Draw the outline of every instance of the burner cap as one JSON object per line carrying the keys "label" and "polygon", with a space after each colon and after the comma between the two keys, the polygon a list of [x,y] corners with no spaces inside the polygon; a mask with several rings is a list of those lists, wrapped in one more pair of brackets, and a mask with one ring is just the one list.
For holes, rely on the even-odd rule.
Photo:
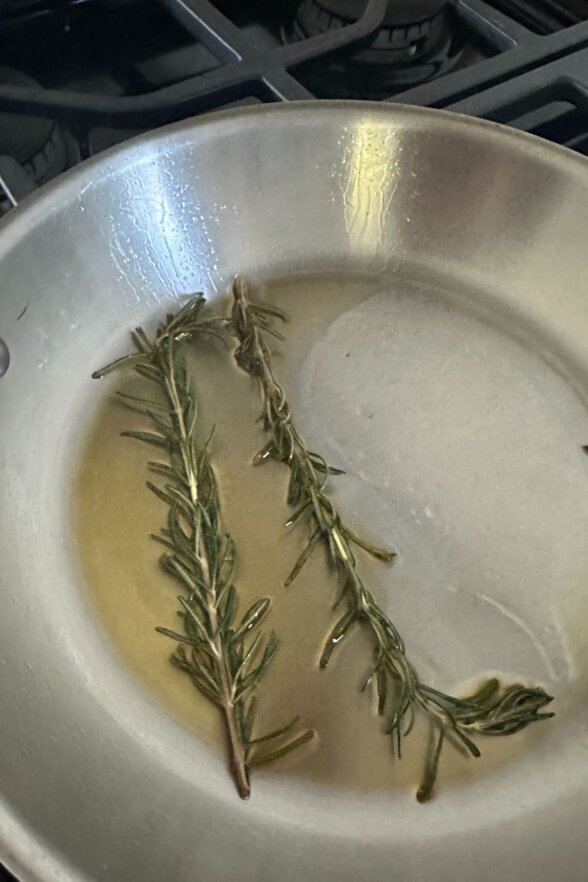
{"label": "burner cap", "polygon": [[[457,28],[447,0],[389,0],[382,26],[368,47],[346,56],[342,53],[332,60],[311,62],[306,69],[311,72],[306,83],[319,97],[345,97],[384,98],[445,73],[457,62],[461,52],[461,41],[456,36]],[[297,9],[291,28],[283,31],[285,40],[301,40],[338,29],[358,20],[365,9],[366,0],[303,0]]]}
{"label": "burner cap", "polygon": [[[41,184],[63,171],[67,166],[67,157],[63,133],[59,126],[52,120],[30,115],[0,112],[0,154],[12,156],[26,169],[36,183]],[[0,67],[0,84],[15,85],[40,88],[39,83],[25,73],[12,68]]]}

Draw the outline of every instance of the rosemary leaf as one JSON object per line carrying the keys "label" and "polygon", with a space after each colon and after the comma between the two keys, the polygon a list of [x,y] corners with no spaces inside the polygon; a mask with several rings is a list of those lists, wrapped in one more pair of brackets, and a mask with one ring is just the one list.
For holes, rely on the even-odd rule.
{"label": "rosemary leaf", "polygon": [[153,347],[142,328],[137,328],[131,332],[131,338],[137,349],[142,353],[149,354],[153,352]]}
{"label": "rosemary leaf", "polygon": [[348,526],[343,527],[343,531],[347,539],[351,540],[353,543],[369,553],[373,557],[384,562],[390,562],[396,557],[396,553],[388,549],[378,547],[368,542],[359,536],[352,530]]}
{"label": "rosemary leaf", "polygon": [[301,508],[297,511],[284,523],[284,527],[288,527],[293,525],[298,521],[300,517],[308,511],[311,504],[308,499]]}
{"label": "rosemary leaf", "polygon": [[297,577],[309,559],[314,549],[320,540],[321,536],[321,532],[318,527],[311,536],[302,552],[298,558],[292,570],[284,582],[285,587],[289,587]]}
{"label": "rosemary leaf", "polygon": [[136,365],[144,360],[144,356],[140,353],[130,354],[117,359],[106,366],[92,373],[92,379],[101,379],[110,373],[115,371],[122,367],[128,366],[132,364]]}
{"label": "rosemary leaf", "polygon": [[262,598],[251,606],[244,615],[239,627],[234,636],[235,640],[240,639],[250,630],[262,621],[266,614],[270,606],[270,602],[268,598]]}
{"label": "rosemary leaf", "polygon": [[257,705],[257,700],[255,694],[250,700],[247,706],[247,708],[244,714],[244,740],[249,743],[252,731]]}
{"label": "rosemary leaf", "polygon": [[272,740],[290,732],[294,726],[298,723],[300,718],[297,716],[282,728],[275,730],[262,736],[259,736],[249,741],[249,747]]}
{"label": "rosemary leaf", "polygon": [[155,627],[157,632],[174,640],[179,643],[184,643],[190,645],[199,645],[199,641],[198,641],[193,638],[174,631],[170,629],[162,627]]}
{"label": "rosemary leaf", "polygon": [[443,728],[441,728],[436,732],[433,730],[431,734],[431,745],[429,749],[427,761],[422,781],[417,792],[417,800],[422,803],[429,801],[432,797],[445,735]]}
{"label": "rosemary leaf", "polygon": [[344,615],[335,625],[326,640],[319,662],[319,667],[322,669],[326,668],[328,664],[333,651],[346,635],[353,624],[357,621],[358,617],[355,608],[350,608]]}
{"label": "rosemary leaf", "polygon": [[150,481],[146,481],[145,484],[148,489],[164,502],[170,505],[175,504],[175,501],[171,495],[157,485]]}
{"label": "rosemary leaf", "polygon": [[139,440],[150,445],[164,449],[168,449],[169,443],[168,439],[162,435],[151,432],[143,431],[128,430],[120,433],[122,437],[127,437],[132,439]]}
{"label": "rosemary leaf", "polygon": [[301,746],[309,742],[313,737],[313,731],[307,730],[285,745],[271,752],[258,756],[254,755],[250,760],[250,766],[260,766],[271,762],[286,755]]}
{"label": "rosemary leaf", "polygon": [[150,381],[160,387],[161,382],[161,372],[158,368],[151,364],[145,363],[139,363],[135,368],[136,373],[141,377]]}
{"label": "rosemary leaf", "polygon": [[157,411],[169,417],[169,409],[165,406],[153,400],[128,394],[117,390],[116,395],[120,402],[136,412],[143,413],[152,417],[153,412]]}
{"label": "rosemary leaf", "polygon": [[[236,679],[242,680],[248,665],[255,660],[263,639],[261,633],[258,633],[252,641],[244,655],[239,655],[239,665],[236,676]],[[233,645],[236,642],[233,637],[231,641]]]}

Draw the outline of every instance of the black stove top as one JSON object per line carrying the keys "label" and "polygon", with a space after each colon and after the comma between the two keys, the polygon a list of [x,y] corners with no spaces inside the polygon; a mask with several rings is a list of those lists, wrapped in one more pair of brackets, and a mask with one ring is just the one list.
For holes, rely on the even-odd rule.
{"label": "black stove top", "polygon": [[[186,117],[232,105],[319,98],[352,98],[402,102],[450,109],[503,122],[588,154],[588,0],[213,0],[0,0],[0,215],[29,192],[84,159],[135,134]],[[0,867],[0,882],[10,878]]]}

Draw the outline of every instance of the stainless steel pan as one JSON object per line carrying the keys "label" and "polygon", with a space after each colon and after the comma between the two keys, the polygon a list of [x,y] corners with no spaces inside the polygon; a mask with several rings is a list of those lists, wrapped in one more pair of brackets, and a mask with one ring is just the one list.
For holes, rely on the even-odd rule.
{"label": "stainless steel pan", "polygon": [[[587,675],[580,662],[559,684],[563,709],[546,736],[495,781],[448,789],[436,803],[420,808],[405,794],[340,794],[295,778],[262,779],[249,805],[236,800],[220,758],[179,726],[138,688],[111,650],[81,587],[70,538],[70,480],[83,426],[99,393],[87,372],[123,350],[128,328],[169,306],[180,295],[200,289],[216,297],[237,272],[255,278],[322,269],[365,271],[390,279],[411,271],[484,296],[516,324],[521,322],[560,372],[571,372],[579,389],[588,382],[588,298],[587,294],[588,164],[570,153],[514,131],[446,113],[389,105],[313,103],[231,112],[184,123],[142,137],[80,166],[16,208],[0,226],[0,332],[11,357],[0,387],[0,857],[24,879],[39,882],[270,882],[349,880],[457,880],[584,879],[588,703],[578,700],[566,711],[565,694],[582,689]],[[580,534],[587,522],[580,510],[576,527]]]}

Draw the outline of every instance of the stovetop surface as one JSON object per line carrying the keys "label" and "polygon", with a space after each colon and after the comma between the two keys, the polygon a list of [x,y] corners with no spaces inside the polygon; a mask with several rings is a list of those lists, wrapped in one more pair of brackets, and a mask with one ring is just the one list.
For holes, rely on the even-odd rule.
{"label": "stovetop surface", "polygon": [[[136,134],[186,117],[232,105],[332,97],[395,101],[456,110],[515,126],[588,155],[588,0],[364,0],[82,0],[0,0],[0,215],[31,191],[80,161]],[[419,8],[418,20],[408,20],[398,10]],[[0,882],[13,878],[0,867]]]}

